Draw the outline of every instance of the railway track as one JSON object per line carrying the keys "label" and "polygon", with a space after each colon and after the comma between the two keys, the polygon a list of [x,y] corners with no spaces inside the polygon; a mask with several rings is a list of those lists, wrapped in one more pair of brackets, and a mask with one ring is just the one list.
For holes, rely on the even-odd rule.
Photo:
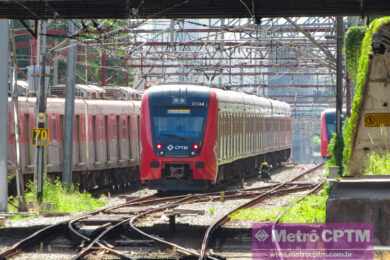
{"label": "railway track", "polygon": [[263,187],[197,194],[187,194],[172,196],[165,196],[153,195],[134,199],[130,201],[116,206],[103,208],[64,222],[44,228],[20,241],[0,254],[0,259],[5,259],[33,249],[61,234],[65,234],[74,246],[72,259],[84,259],[94,254],[102,255],[107,254],[114,255],[122,259],[133,259],[134,257],[110,240],[111,236],[124,232],[138,238],[127,241],[127,246],[135,247],[140,243],[152,242],[154,248],[167,253],[165,258],[202,259],[221,259],[221,257],[207,253],[208,242],[214,230],[228,221],[228,217],[232,212],[217,221],[207,229],[200,251],[173,243],[141,229],[139,224],[151,217],[161,215],[168,210],[176,208],[180,205],[221,200],[252,199],[235,210],[257,204],[269,196],[278,196],[295,192],[313,190],[322,183],[298,182],[299,178],[314,171],[321,166],[316,166],[283,183],[273,183]]}
{"label": "railway track", "polygon": [[[251,200],[245,203],[230,211],[212,224],[208,228],[203,238],[199,259],[200,260],[206,259],[206,255],[208,250],[209,242],[214,231],[219,227],[229,222],[229,216],[234,213],[242,209],[251,207],[256,205],[260,203],[271,196],[280,196],[288,193],[286,186],[311,173],[323,166],[323,163],[316,166],[305,171],[301,173],[297,176],[290,180],[279,184],[274,185],[273,187],[266,191],[260,194]],[[311,190],[310,194],[318,190],[325,182],[320,183],[315,185]],[[280,220],[280,218],[277,219]]]}

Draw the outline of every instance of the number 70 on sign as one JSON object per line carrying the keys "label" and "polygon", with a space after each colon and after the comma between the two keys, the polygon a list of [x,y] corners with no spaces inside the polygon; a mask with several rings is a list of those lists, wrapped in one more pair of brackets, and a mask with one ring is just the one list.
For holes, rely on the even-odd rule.
{"label": "number 70 on sign", "polygon": [[49,142],[49,132],[47,128],[33,128],[32,131],[32,144],[35,146],[47,146]]}

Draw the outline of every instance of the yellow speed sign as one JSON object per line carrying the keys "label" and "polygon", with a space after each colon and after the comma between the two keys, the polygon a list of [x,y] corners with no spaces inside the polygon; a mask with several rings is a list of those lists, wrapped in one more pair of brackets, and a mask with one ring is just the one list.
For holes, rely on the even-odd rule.
{"label": "yellow speed sign", "polygon": [[365,127],[390,127],[390,113],[366,113],[364,117],[364,123]]}
{"label": "yellow speed sign", "polygon": [[32,144],[35,146],[47,146],[49,142],[49,132],[47,128],[33,128],[32,131]]}

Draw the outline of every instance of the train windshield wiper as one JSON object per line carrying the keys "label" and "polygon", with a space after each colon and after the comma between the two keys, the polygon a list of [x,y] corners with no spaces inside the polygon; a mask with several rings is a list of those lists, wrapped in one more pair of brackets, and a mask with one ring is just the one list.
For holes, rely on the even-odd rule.
{"label": "train windshield wiper", "polygon": [[163,135],[169,137],[177,138],[183,140],[187,140],[191,139],[191,138],[183,136],[177,134],[167,133],[163,133],[160,135]]}

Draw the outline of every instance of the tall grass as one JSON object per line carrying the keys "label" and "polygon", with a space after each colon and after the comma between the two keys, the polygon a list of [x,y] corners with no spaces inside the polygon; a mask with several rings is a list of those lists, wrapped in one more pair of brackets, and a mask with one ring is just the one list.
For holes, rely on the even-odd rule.
{"label": "tall grass", "polygon": [[267,208],[269,207],[243,209],[231,215],[230,218],[232,220],[249,221],[253,221],[266,222],[275,221],[278,217],[280,213],[285,212],[280,220],[280,223],[295,223],[316,224],[325,223],[326,219],[326,203],[328,198],[329,192],[328,186],[324,187],[319,194],[310,195],[305,198],[296,204],[291,208],[281,207],[277,207]]}
{"label": "tall grass", "polygon": [[61,181],[57,179],[58,180],[52,181],[47,180],[44,182],[43,197],[43,205],[47,205],[45,209],[40,208],[36,199],[36,189],[32,182],[28,186],[28,190],[25,194],[26,203],[30,205],[35,205],[38,211],[46,211],[56,213],[69,213],[89,211],[103,206],[107,203],[105,198],[95,198],[89,193],[85,192],[81,192],[74,186],[67,190],[62,187]]}
{"label": "tall grass", "polygon": [[366,175],[390,175],[390,153],[383,154],[373,153],[372,152],[369,157],[367,166],[364,173]]}

